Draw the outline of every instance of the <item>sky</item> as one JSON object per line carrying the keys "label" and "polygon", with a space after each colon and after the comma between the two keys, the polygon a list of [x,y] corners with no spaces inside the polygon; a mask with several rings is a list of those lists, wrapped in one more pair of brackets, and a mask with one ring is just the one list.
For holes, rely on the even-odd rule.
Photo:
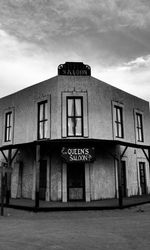
{"label": "sky", "polygon": [[91,66],[92,77],[93,76],[114,86],[146,100],[150,102],[150,0],[52,0],[0,0],[0,97],[10,94],[29,86],[57,75],[57,66],[68,61],[80,61]]}

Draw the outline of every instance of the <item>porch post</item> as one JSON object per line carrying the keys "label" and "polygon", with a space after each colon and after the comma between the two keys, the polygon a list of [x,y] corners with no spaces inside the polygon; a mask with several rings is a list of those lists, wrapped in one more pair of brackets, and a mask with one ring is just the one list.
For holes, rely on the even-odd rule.
{"label": "porch post", "polygon": [[118,188],[119,202],[119,208],[122,208],[123,207],[123,203],[122,190],[121,175],[121,158],[120,145],[117,145],[116,148],[117,162],[118,177]]}
{"label": "porch post", "polygon": [[91,164],[87,163],[85,165],[85,200],[86,202],[90,202],[90,165]]}
{"label": "porch post", "polygon": [[[149,168],[149,179],[150,177],[150,146],[148,149],[148,156]],[[148,194],[149,192],[149,186],[148,188]]]}
{"label": "porch post", "polygon": [[[9,170],[7,173],[7,181],[6,196],[6,205],[9,205],[11,193],[11,174]],[[10,171],[11,167],[11,155],[12,151],[10,148],[8,151],[8,162],[7,162],[8,164],[8,168]]]}
{"label": "porch post", "polygon": [[36,172],[35,177],[35,211],[38,211],[39,207],[39,182],[40,166],[40,146],[38,143],[36,146],[36,156],[35,169],[36,167],[35,172]]}
{"label": "porch post", "polygon": [[66,163],[62,163],[62,202],[67,202],[67,164]]}

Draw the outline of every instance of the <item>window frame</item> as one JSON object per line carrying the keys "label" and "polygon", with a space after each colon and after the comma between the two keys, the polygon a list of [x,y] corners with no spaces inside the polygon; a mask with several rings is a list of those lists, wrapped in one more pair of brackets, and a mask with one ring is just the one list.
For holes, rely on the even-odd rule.
{"label": "window frame", "polygon": [[[9,145],[14,143],[14,134],[15,118],[15,107],[10,107],[5,109],[4,108],[3,115],[3,135],[2,144],[5,145]],[[10,123],[11,127],[10,125],[11,129],[10,136],[9,140],[5,140],[7,139],[6,136],[6,116],[9,114],[11,113],[11,125]]]}
{"label": "window frame", "polygon": [[115,127],[115,133],[116,131],[115,137],[118,138],[124,138],[124,134],[123,121],[123,111],[122,107],[118,106],[119,105],[114,105],[115,119],[114,117]]}
{"label": "window frame", "polygon": [[12,134],[13,120],[12,120],[13,118],[12,111],[9,111],[5,113],[5,127],[4,138],[4,142],[8,143],[6,142],[11,142],[12,140]]}
{"label": "window frame", "polygon": [[[89,123],[88,116],[89,118],[88,107],[88,92],[86,90],[78,91],[75,90],[71,91],[62,91],[61,94],[61,104],[62,102],[61,109],[61,137],[63,138],[67,138],[67,118],[66,120],[67,114],[67,109],[66,104],[67,106],[66,98],[69,97],[82,97],[83,99],[83,136],[80,138],[88,138],[89,136]],[[74,138],[73,136],[72,138]],[[78,136],[77,138],[79,138]]]}
{"label": "window frame", "polygon": [[[121,103],[114,101],[112,101],[112,114],[113,130],[113,139],[116,140],[125,140],[125,126],[124,122],[125,118],[124,117],[124,105]],[[117,110],[119,110],[120,114],[120,120],[116,120],[118,114]],[[121,132],[121,137],[119,134],[119,129]],[[119,127],[120,125],[120,129]]]}
{"label": "window frame", "polygon": [[[83,97],[81,96],[67,96],[66,101],[66,121],[67,127],[66,125],[67,131],[67,137],[83,137]],[[75,101],[77,100],[81,100],[81,115],[76,115],[75,112]],[[78,136],[76,132],[75,119],[81,119],[81,134],[79,135]],[[73,119],[74,120],[73,135],[69,135],[69,128],[68,130],[69,119]],[[69,115],[68,112],[68,100],[73,100],[73,115]]]}
{"label": "window frame", "polygon": [[[47,136],[45,136],[45,128],[47,124],[47,130],[48,128],[48,101],[46,100],[42,100],[44,101],[38,102],[37,122],[37,136],[38,140],[43,140],[48,138],[48,130],[47,132]],[[42,113],[43,119],[40,119],[40,108],[41,104],[43,106]],[[40,124],[42,124],[42,138],[40,135]],[[47,115],[45,115],[46,113],[47,111]],[[46,106],[47,103],[47,108]]]}
{"label": "window frame", "polygon": [[[137,109],[134,109],[134,115],[135,131],[135,141],[138,143],[144,143],[144,116],[143,112]],[[139,127],[138,120],[138,115],[140,118],[141,123]],[[141,136],[141,140],[140,138]]]}
{"label": "window frame", "polygon": [[143,118],[141,113],[136,112],[136,129],[137,141],[140,142],[144,142],[143,126]]}

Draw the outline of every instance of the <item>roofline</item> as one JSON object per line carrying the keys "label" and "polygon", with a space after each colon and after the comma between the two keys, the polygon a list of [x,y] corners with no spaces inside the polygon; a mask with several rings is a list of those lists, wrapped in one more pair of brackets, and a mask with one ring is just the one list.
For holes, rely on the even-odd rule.
{"label": "roofline", "polygon": [[60,146],[62,146],[65,144],[63,143],[73,144],[71,143],[77,144],[79,143],[80,145],[88,142],[91,144],[95,144],[95,145],[100,143],[101,144],[108,144],[113,146],[117,146],[117,145],[130,147],[134,148],[149,149],[150,149],[150,145],[143,144],[139,144],[122,141],[116,140],[111,140],[93,139],[86,138],[76,139],[69,139],[64,138],[62,139],[52,139],[38,140],[30,142],[17,144],[4,145],[0,147],[0,152],[1,150],[16,149],[20,147],[29,145],[30,146],[43,145],[47,144],[51,144],[53,145],[59,143]]}

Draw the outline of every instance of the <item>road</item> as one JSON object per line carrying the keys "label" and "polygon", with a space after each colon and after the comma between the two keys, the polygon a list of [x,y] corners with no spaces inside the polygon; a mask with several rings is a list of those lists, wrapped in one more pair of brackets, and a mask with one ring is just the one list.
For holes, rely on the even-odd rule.
{"label": "road", "polygon": [[150,204],[148,204],[128,209],[104,211],[77,211],[36,213],[5,208],[5,215],[0,218],[0,250],[40,250],[38,249],[45,250],[49,249],[52,250],[96,250],[94,249],[104,250],[108,249],[115,250],[128,250],[132,249],[141,250],[148,250],[150,247]]}

